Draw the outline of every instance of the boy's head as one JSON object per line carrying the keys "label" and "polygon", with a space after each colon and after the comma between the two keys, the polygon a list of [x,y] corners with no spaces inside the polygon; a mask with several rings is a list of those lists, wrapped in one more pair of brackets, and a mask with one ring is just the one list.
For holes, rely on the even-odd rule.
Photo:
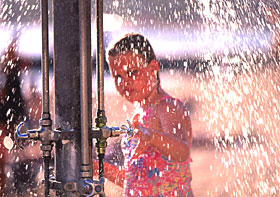
{"label": "boy's head", "polygon": [[143,36],[139,34],[126,34],[125,36],[116,43],[115,44],[112,49],[109,50],[108,54],[109,58],[110,56],[113,57],[119,54],[122,54],[128,51],[130,51],[136,54],[142,55],[147,62],[148,63],[150,63],[152,60],[156,60],[156,57],[153,49],[149,41]]}
{"label": "boy's head", "polygon": [[155,54],[151,45],[146,38],[139,34],[127,34],[125,37],[118,41],[108,53],[109,66],[113,77],[115,78],[116,87],[119,93],[126,98],[131,102],[137,101],[141,101],[149,96],[151,92],[155,87],[159,86],[159,81],[158,74],[159,66]]}

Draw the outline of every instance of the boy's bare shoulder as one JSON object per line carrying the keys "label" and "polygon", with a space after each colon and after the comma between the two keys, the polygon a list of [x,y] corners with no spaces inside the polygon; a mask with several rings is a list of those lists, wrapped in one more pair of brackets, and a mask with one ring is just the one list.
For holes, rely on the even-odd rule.
{"label": "boy's bare shoulder", "polygon": [[162,130],[184,140],[188,140],[191,135],[191,126],[190,117],[188,111],[183,102],[175,98],[171,97],[163,100],[159,103],[156,116],[160,122],[160,123]]}
{"label": "boy's bare shoulder", "polygon": [[158,110],[159,114],[168,114],[172,115],[178,114],[176,115],[184,114],[188,111],[186,107],[183,102],[176,98],[172,97],[168,97],[168,98],[161,100],[158,105]]}

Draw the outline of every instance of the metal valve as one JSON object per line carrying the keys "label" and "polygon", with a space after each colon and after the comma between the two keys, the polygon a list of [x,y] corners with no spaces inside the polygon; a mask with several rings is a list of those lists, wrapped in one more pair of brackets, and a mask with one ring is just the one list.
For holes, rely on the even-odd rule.
{"label": "metal valve", "polygon": [[102,133],[102,137],[104,138],[115,137],[120,136],[122,134],[127,134],[131,135],[133,133],[133,129],[131,128],[131,124],[129,120],[127,120],[128,124],[128,126],[126,125],[122,125],[119,127],[108,127],[106,126],[101,128]]}
{"label": "metal valve", "polygon": [[[23,122],[20,123],[17,127],[15,135],[16,142],[19,147],[21,147],[20,141],[18,140],[23,139],[41,140],[44,144],[48,144],[54,141],[56,141],[60,138],[60,134],[61,132],[57,130],[53,130],[52,131],[51,126],[47,125],[47,126],[44,125],[44,121],[46,122],[46,120],[42,120],[40,123],[41,123],[41,127],[37,129],[31,130],[27,130],[24,126],[25,123]],[[51,120],[47,120],[48,122]]]}
{"label": "metal valve", "polygon": [[92,180],[88,179],[84,180],[85,183],[91,187],[91,191],[89,195],[86,196],[89,197],[97,195],[104,195],[104,185],[105,179],[102,177],[99,181],[97,180]]}

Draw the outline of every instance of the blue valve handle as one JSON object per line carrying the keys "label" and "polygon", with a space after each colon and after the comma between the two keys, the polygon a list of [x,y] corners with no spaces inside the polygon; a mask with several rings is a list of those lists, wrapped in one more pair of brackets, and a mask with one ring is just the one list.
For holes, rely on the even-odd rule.
{"label": "blue valve handle", "polygon": [[132,125],[130,121],[128,119],[126,120],[128,125],[129,126],[123,125],[122,124],[121,128],[127,131],[129,135],[132,135],[133,133]]}
{"label": "blue valve handle", "polygon": [[24,122],[21,122],[17,127],[16,132],[18,137],[21,138],[28,138],[28,134],[27,133],[23,134],[19,133],[21,132],[19,131],[22,126],[23,124],[24,126]]}
{"label": "blue valve handle", "polygon": [[83,181],[85,182],[85,183],[91,186],[92,190],[90,194],[86,196],[89,197],[94,196],[101,193],[103,189],[102,184],[104,184],[105,180],[103,177],[102,177],[99,182],[87,179]]}

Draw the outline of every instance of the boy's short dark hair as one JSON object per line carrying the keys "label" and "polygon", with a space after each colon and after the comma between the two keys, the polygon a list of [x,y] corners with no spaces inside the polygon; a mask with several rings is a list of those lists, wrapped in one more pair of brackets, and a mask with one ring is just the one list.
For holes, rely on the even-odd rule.
{"label": "boy's short dark hair", "polygon": [[156,60],[156,57],[153,49],[149,41],[143,36],[139,34],[130,33],[132,34],[127,34],[121,39],[109,50],[108,55],[113,57],[119,54],[121,54],[127,51],[131,51],[137,54],[140,54],[144,56],[148,63],[149,63],[153,60]]}

